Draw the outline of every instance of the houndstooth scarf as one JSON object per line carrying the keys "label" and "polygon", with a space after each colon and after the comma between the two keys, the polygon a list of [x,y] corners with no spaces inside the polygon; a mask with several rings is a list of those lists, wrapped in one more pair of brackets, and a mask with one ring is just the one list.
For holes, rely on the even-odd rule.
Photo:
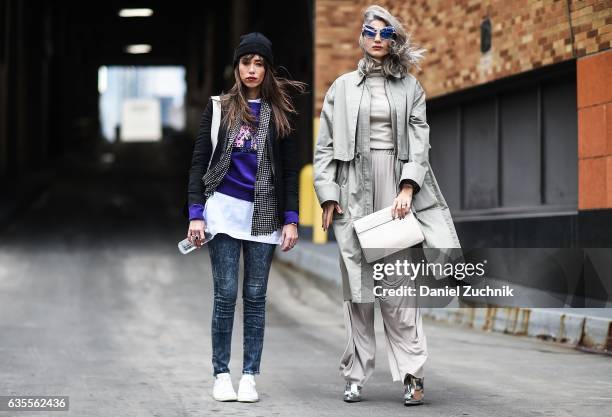
{"label": "houndstooth scarf", "polygon": [[[271,114],[270,105],[262,99],[259,124],[256,135],[257,151],[257,168],[254,194],[254,208],[251,226],[251,235],[254,236],[271,234],[280,227],[280,221],[277,209],[277,198],[274,186],[272,168],[272,163],[269,157],[267,137]],[[210,197],[215,191],[222,181],[230,167],[232,148],[234,142],[239,132],[242,121],[238,119],[230,128],[227,133],[227,141],[225,149],[218,162],[207,171],[203,178],[205,186],[205,198]]]}

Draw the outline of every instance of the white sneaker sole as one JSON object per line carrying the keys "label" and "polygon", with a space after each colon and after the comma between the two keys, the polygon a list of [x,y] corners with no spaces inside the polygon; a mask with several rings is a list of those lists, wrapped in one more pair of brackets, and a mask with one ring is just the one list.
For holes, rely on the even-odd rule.
{"label": "white sneaker sole", "polygon": [[237,396],[235,394],[233,395],[226,395],[222,396],[216,395],[213,394],[213,399],[215,399],[217,401],[224,402],[235,401],[237,400]]}
{"label": "white sneaker sole", "polygon": [[249,403],[258,402],[260,398],[256,397],[250,397],[238,395],[237,400],[239,402],[245,402]]}

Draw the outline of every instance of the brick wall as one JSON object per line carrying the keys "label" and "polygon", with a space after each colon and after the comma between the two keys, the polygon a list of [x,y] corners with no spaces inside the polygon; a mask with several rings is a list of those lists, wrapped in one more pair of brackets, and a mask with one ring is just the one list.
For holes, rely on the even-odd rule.
{"label": "brick wall", "polygon": [[[328,87],[338,75],[354,69],[362,53],[357,45],[363,10],[371,4],[379,4],[398,16],[412,36],[414,42],[428,50],[421,71],[414,71],[423,84],[429,97],[442,95],[511,75],[576,57],[583,57],[610,48],[612,39],[612,0],[569,0],[569,15],[567,0],[496,0],[485,2],[470,0],[420,0],[416,1],[386,0],[375,2],[360,0],[315,0],[315,114],[319,114],[322,100]],[[492,48],[485,54],[480,53],[480,24],[485,16],[489,16],[492,23]]]}
{"label": "brick wall", "polygon": [[610,50],[580,59],[577,64],[578,133],[579,205],[579,210],[603,208],[612,208],[612,50]]}

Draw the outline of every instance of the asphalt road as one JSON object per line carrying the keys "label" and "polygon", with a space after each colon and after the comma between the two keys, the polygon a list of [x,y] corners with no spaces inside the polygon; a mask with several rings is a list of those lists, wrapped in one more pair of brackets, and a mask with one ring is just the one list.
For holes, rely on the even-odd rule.
{"label": "asphalt road", "polygon": [[[430,355],[425,370],[426,405],[408,408],[402,405],[402,386],[391,381],[378,315],[376,323],[379,335],[377,369],[363,392],[364,402],[346,405],[342,400],[343,382],[338,373],[338,363],[345,341],[339,292],[280,264],[275,264],[270,277],[262,373],[257,379],[261,402],[253,404],[215,402],[211,396],[212,381],[210,321],[212,307],[210,265],[206,248],[186,256],[179,254],[175,243],[185,235],[186,223],[179,213],[185,189],[180,175],[157,175],[156,167],[164,164],[162,157],[143,148],[130,157],[119,155],[111,166],[89,161],[94,168],[64,168],[53,186],[0,232],[0,395],[67,395],[70,399],[70,412],[0,412],[0,415],[103,417],[134,416],[405,416],[612,416],[612,357],[589,354],[531,339],[464,329],[425,320]],[[242,367],[241,308],[238,302],[231,367],[235,385]]]}

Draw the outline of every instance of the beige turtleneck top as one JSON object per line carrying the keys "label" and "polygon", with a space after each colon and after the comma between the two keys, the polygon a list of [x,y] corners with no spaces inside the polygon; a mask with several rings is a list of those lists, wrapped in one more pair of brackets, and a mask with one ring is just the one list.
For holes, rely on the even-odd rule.
{"label": "beige turtleneck top", "polygon": [[385,79],[380,71],[380,66],[376,70],[371,72],[366,79],[366,84],[370,92],[371,97],[370,104],[370,149],[393,149],[394,146],[392,134],[391,111],[385,88]]}

